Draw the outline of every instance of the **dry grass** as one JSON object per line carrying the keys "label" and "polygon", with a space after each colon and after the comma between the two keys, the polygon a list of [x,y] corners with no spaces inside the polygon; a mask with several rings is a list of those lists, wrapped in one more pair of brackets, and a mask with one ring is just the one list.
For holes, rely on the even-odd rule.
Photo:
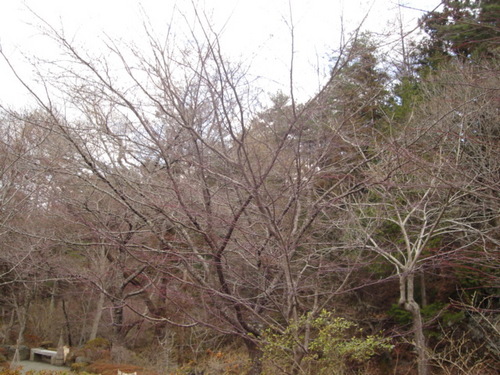
{"label": "dry grass", "polygon": [[106,375],[117,375],[118,370],[123,371],[121,372],[131,373],[135,372],[139,375],[158,375],[157,373],[151,370],[146,369],[142,367],[130,364],[118,363],[111,363],[102,361],[98,361],[91,364],[87,367],[87,371],[97,374]]}

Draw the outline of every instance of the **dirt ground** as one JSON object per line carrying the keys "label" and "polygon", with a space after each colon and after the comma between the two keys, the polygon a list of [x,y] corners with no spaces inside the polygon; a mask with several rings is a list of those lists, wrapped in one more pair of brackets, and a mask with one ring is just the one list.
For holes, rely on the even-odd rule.
{"label": "dirt ground", "polygon": [[26,372],[31,370],[38,371],[44,370],[55,371],[68,371],[69,369],[68,367],[62,366],[56,366],[46,363],[42,362],[28,361],[20,361],[19,364],[22,368],[23,373],[27,373]]}

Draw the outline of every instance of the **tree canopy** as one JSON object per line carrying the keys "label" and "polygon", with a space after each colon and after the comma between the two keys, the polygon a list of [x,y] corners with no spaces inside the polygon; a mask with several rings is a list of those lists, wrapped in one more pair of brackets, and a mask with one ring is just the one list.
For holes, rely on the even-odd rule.
{"label": "tree canopy", "polygon": [[[73,361],[89,360],[89,371],[104,360],[153,364],[156,370],[175,374],[196,373],[301,374],[402,373],[494,374],[499,362],[498,300],[500,227],[500,142],[498,101],[498,4],[494,1],[449,1],[420,20],[427,37],[417,45],[400,36],[402,45],[415,47],[398,61],[378,43],[374,33],[355,31],[332,56],[332,68],[326,84],[303,103],[295,101],[291,68],[291,93],[274,93],[266,106],[261,104],[243,66],[225,58],[218,36],[204,18],[198,17],[188,47],[176,45],[176,38],[161,40],[148,30],[149,51],[110,41],[105,52],[93,57],[50,25],[44,24],[45,36],[57,44],[61,57],[35,66],[46,91],[39,95],[30,82],[22,81],[38,104],[25,112],[2,107],[0,123],[0,339],[6,344],[35,346],[62,336],[73,348]],[[403,73],[391,65],[408,64]],[[0,51],[14,70],[15,65]]]}

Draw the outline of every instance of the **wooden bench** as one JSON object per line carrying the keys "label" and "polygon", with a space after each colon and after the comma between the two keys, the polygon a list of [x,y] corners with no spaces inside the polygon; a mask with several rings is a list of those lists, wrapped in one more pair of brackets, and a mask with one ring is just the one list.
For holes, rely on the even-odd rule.
{"label": "wooden bench", "polygon": [[41,348],[32,348],[30,351],[30,361],[40,361],[47,362],[47,358],[49,363],[54,364],[54,360],[56,356],[57,352],[58,351],[49,350]]}

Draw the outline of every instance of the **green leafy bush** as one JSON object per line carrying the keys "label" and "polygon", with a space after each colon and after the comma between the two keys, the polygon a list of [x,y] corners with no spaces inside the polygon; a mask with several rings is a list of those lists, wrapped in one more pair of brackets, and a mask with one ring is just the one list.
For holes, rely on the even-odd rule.
{"label": "green leafy bush", "polygon": [[442,310],[445,306],[445,304],[441,302],[434,302],[436,303],[429,304],[426,306],[421,308],[421,314],[425,321],[431,320],[433,319],[440,314]]}
{"label": "green leafy bush", "polygon": [[465,318],[465,312],[463,311],[458,311],[454,312],[452,311],[448,311],[443,314],[441,319],[444,325],[449,327],[454,325],[464,320]]}
{"label": "green leafy bush", "polygon": [[[301,317],[296,323],[289,325],[283,333],[276,333],[269,329],[263,334],[264,341],[263,350],[265,360],[273,365],[273,369],[268,371],[269,374],[276,374],[277,369],[283,373],[287,373],[293,367],[300,367],[304,373],[317,374],[343,374],[348,367],[354,363],[358,364],[366,361],[379,352],[389,350],[393,348],[387,339],[372,335],[364,336],[362,331],[355,323],[340,317],[335,317],[332,312],[324,310],[315,318],[308,314]],[[303,355],[300,363],[295,363],[297,350],[303,350]],[[305,346],[306,329],[310,330],[310,338]]]}
{"label": "green leafy bush", "polygon": [[387,312],[390,317],[399,324],[407,324],[411,323],[412,319],[411,313],[407,311],[401,307],[397,304],[393,304],[389,310]]}

